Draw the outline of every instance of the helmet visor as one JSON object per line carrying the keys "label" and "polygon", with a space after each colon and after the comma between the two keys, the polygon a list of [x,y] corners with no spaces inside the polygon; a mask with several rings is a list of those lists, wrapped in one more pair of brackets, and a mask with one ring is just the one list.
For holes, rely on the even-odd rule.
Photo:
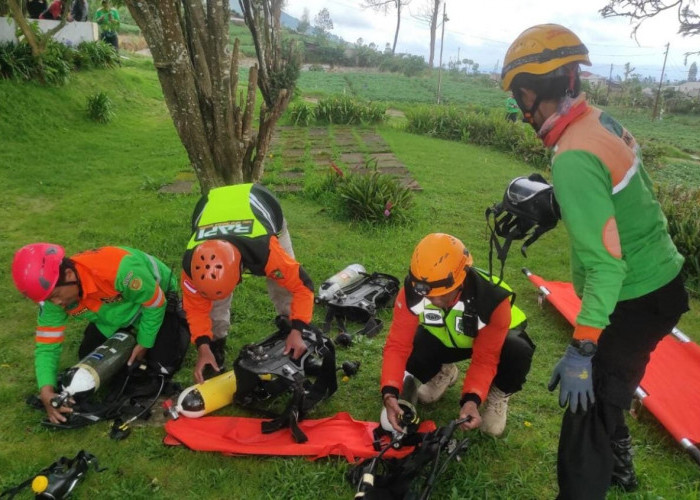
{"label": "helmet visor", "polygon": [[432,291],[438,288],[444,288],[448,289],[454,285],[455,281],[452,273],[450,272],[447,277],[439,280],[429,281],[417,278],[409,269],[409,274],[413,290],[419,295],[423,297],[429,296]]}

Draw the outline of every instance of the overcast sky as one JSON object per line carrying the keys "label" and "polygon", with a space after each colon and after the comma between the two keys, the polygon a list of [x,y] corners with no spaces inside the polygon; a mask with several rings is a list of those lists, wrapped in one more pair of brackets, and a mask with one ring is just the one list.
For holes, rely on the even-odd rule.
{"label": "overcast sky", "polygon": [[[501,66],[507,47],[522,31],[535,24],[550,22],[562,24],[573,30],[588,47],[593,65],[591,72],[607,76],[613,63],[613,76],[623,74],[624,63],[630,62],[639,74],[660,77],[666,42],[670,43],[665,79],[686,79],[689,65],[694,61],[700,62],[700,57],[691,55],[686,66],[684,53],[700,49],[700,36],[685,38],[676,34],[678,23],[674,12],[667,12],[646,21],[638,31],[638,45],[630,38],[631,26],[626,19],[618,18],[603,19],[598,12],[607,2],[600,0],[448,0],[443,65],[450,60],[469,58],[479,63],[481,71],[491,71]],[[361,37],[366,44],[372,42],[383,48],[386,43],[392,43],[396,24],[396,11],[391,9],[387,15],[367,9],[360,9],[361,0],[288,0],[284,11],[297,18],[301,18],[304,8],[308,8],[312,25],[315,16],[324,7],[328,9],[334,24],[332,33],[351,43]],[[430,0],[412,0],[403,13],[396,51],[428,56],[429,28],[410,15],[420,12]],[[439,53],[439,31],[435,59],[437,64]]]}

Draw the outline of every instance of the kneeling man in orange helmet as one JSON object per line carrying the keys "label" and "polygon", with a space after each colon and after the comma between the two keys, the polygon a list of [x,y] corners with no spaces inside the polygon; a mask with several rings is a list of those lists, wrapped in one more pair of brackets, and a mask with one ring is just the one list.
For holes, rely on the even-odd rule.
{"label": "kneeling man in orange helmet", "polygon": [[285,354],[290,352],[293,358],[298,358],[307,350],[300,332],[311,321],[314,301],[313,284],[309,276],[295,259],[289,235],[279,202],[267,189],[257,184],[241,184],[213,189],[198,202],[192,217],[192,235],[183,259],[182,285],[183,303],[190,329],[193,343],[197,346],[198,356],[193,378],[200,384],[211,371],[219,372],[223,366],[225,344],[230,326],[230,310],[233,291],[241,280],[241,273],[245,270],[254,275],[267,277],[269,294],[279,316],[289,318],[291,330],[287,338]]}
{"label": "kneeling man in orange helmet", "polygon": [[381,381],[383,401],[388,420],[397,431],[401,431],[399,420],[401,409],[398,402],[399,395],[413,403],[409,387],[413,387],[416,379],[422,383],[414,392],[420,403],[432,403],[441,398],[447,389],[457,381],[459,371],[454,362],[471,359],[461,393],[459,418],[472,417],[461,426],[465,430],[480,428],[484,432],[497,436],[505,430],[507,405],[510,395],[521,390],[530,367],[534,346],[525,331],[526,316],[513,304],[514,294],[503,282],[496,285],[487,273],[472,266],[472,257],[460,239],[441,233],[432,233],[422,239],[414,250],[408,274],[395,302],[392,323],[384,349]]}

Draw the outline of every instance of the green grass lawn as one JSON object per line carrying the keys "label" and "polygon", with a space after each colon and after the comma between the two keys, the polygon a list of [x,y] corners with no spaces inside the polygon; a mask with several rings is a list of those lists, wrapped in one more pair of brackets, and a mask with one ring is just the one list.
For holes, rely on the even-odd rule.
{"label": "green grass lawn", "polygon": [[[109,440],[107,422],[77,431],[50,432],[39,424],[43,413],[27,408],[23,399],[36,390],[32,362],[36,307],[16,293],[8,271],[15,249],[33,241],[50,241],[63,244],[69,253],[101,245],[133,245],[177,267],[188,238],[189,218],[198,194],[163,195],[156,190],[190,168],[173,126],[150,62],[133,58],[117,70],[75,74],[70,85],[56,89],[0,81],[0,181],[4,190],[0,205],[6,219],[0,240],[1,295],[0,314],[4,323],[0,338],[0,490],[20,482],[61,456],[72,456],[82,448],[96,455],[107,470],[99,474],[91,471],[75,491],[75,498],[220,498],[265,499],[352,498],[354,489],[343,479],[348,464],[335,458],[313,462],[296,458],[234,457],[163,446],[163,428],[154,426],[139,427],[123,442]],[[487,244],[484,208],[500,198],[507,181],[533,169],[502,154],[473,146],[411,135],[388,126],[378,130],[425,191],[416,194],[412,223],[402,227],[371,227],[337,221],[303,196],[284,195],[281,201],[289,222],[296,254],[317,284],[352,262],[403,278],[414,245],[428,232],[443,231],[462,237],[480,266],[487,266]],[[553,279],[568,279],[567,235],[561,226],[530,247],[527,261],[514,248],[504,276],[518,293],[518,305],[528,314],[530,335],[538,345],[527,386],[512,399],[507,432],[501,440],[474,434],[466,459],[451,466],[434,492],[435,499],[550,499],[556,495],[556,452],[561,410],[545,385],[570,336],[571,328],[549,306],[539,307],[535,290],[518,270],[524,265]],[[649,414],[631,423],[641,490],[636,496],[611,493],[608,498],[697,499],[700,494],[698,467]],[[361,339],[352,347],[338,352],[339,360],[362,359],[360,373],[341,386],[336,394],[313,411],[312,418],[348,410],[356,419],[377,420],[380,410],[379,371],[386,330],[373,340]],[[233,325],[228,349],[229,364],[241,346],[273,332],[274,311],[266,295],[264,280],[248,277],[235,295]],[[86,96],[103,89],[114,102],[116,118],[105,126],[88,121],[84,111]],[[419,408],[422,417],[444,425],[458,414],[459,383],[440,404]],[[69,323],[61,367],[74,364],[84,323]],[[700,341],[700,302],[693,299],[692,308],[679,325],[690,336]],[[192,350],[177,380],[189,386],[195,357]],[[221,415],[251,415],[232,407],[221,410]],[[314,316],[320,322],[324,313],[319,307]],[[390,312],[380,315],[388,324]]]}

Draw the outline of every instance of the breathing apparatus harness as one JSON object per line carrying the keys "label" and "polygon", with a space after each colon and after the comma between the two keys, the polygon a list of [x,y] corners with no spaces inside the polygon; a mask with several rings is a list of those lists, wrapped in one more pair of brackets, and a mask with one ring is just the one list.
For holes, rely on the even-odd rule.
{"label": "breathing apparatus harness", "polygon": [[[419,433],[417,422],[418,418],[415,413],[408,415],[402,403],[412,406],[404,401],[398,401],[404,411],[401,418],[405,433],[394,433],[390,442],[384,446],[374,458],[365,460],[350,469],[346,475],[347,480],[357,487],[355,499],[398,498],[416,500],[429,500],[435,481],[446,469],[451,460],[460,460],[460,454],[465,451],[469,443],[469,438],[465,438],[460,441],[452,438],[454,432],[461,424],[471,420],[471,416],[451,421],[448,425],[427,433]],[[414,450],[408,455],[402,458],[384,459],[384,455],[389,449],[398,448],[405,445],[415,446]],[[408,425],[403,424],[405,419],[410,419],[412,423]]]}
{"label": "breathing apparatus harness", "polygon": [[[335,360],[335,350],[332,342],[313,326],[308,326],[302,330],[302,337],[309,348],[297,361],[284,354],[286,338],[290,330],[290,324],[278,323],[280,330],[257,344],[250,344],[243,347],[234,363],[237,388],[234,401],[240,405],[271,416],[274,420],[262,422],[262,433],[267,434],[286,427],[290,428],[295,442],[305,443],[308,439],[297,423],[305,417],[307,412],[321,401],[331,396],[337,389],[337,382]],[[261,408],[257,403],[277,396],[285,392],[292,393],[285,409],[278,415]],[[321,359],[320,368],[313,383],[306,377],[314,363]]]}
{"label": "breathing apparatus harness", "polygon": [[[511,245],[514,240],[526,239],[521,248],[521,253],[526,257],[526,249],[546,232],[554,228],[561,217],[559,206],[555,198],[552,186],[540,174],[534,173],[527,177],[517,177],[510,182],[505,191],[502,201],[486,209],[485,216],[490,235],[489,262],[489,274],[493,275],[492,271],[494,250],[497,258],[500,262],[499,283],[503,278],[503,272],[507,256]],[[498,240],[503,237],[503,244]]]}
{"label": "breathing apparatus harness", "polygon": [[99,467],[97,457],[81,449],[74,458],[70,459],[63,457],[23,482],[0,493],[0,498],[6,498],[10,500],[23,489],[30,485],[35,494],[35,499],[42,499],[61,500],[66,498],[70,495],[77,484],[84,476],[92,466],[98,473],[107,469]]}
{"label": "breathing apparatus harness", "polygon": [[[336,344],[348,346],[352,343],[352,338],[357,335],[363,334],[370,338],[378,334],[383,329],[383,321],[377,318],[376,314],[378,310],[392,305],[400,287],[400,282],[396,277],[383,273],[375,272],[371,274],[363,273],[364,278],[358,282],[351,285],[329,300],[316,298],[316,303],[326,306],[327,310],[323,326],[323,333],[329,333],[334,319],[336,321],[341,332],[335,339]],[[362,327],[353,333],[347,332],[346,320],[363,323]]]}

